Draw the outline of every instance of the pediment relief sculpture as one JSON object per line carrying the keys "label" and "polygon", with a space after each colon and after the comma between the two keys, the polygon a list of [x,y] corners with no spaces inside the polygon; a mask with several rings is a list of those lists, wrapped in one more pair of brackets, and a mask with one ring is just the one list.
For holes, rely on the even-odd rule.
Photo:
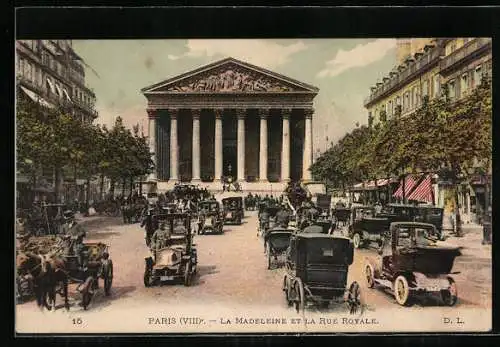
{"label": "pediment relief sculpture", "polygon": [[242,69],[237,66],[227,67],[217,71],[211,71],[205,75],[197,75],[187,80],[181,81],[179,84],[167,87],[167,91],[182,92],[270,92],[283,92],[292,91],[293,89],[282,82],[257,73]]}

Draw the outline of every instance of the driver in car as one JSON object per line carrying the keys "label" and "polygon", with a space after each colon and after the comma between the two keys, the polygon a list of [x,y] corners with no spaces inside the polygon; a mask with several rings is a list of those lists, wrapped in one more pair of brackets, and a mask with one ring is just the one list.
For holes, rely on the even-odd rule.
{"label": "driver in car", "polygon": [[151,250],[156,256],[156,252],[161,249],[166,247],[170,238],[171,233],[170,228],[167,227],[165,222],[162,222],[158,230],[156,230],[151,238]]}

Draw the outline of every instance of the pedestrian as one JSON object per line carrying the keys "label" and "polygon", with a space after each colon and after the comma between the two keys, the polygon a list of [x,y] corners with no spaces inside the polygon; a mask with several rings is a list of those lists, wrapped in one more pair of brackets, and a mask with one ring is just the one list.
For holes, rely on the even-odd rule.
{"label": "pedestrian", "polygon": [[74,215],[73,211],[68,210],[63,213],[65,223],[62,227],[63,238],[66,242],[66,254],[71,255],[76,255],[78,262],[80,268],[85,271],[86,270],[84,265],[83,252],[84,248],[83,243],[83,239],[86,235],[85,229],[75,221]]}

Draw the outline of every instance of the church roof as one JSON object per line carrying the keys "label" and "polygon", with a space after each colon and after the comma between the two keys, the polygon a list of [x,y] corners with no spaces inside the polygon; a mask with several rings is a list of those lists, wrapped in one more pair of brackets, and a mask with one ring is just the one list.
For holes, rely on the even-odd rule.
{"label": "church roof", "polygon": [[150,94],[203,93],[217,94],[218,93],[291,93],[312,94],[316,95],[320,90],[316,87],[305,83],[263,68],[230,57],[212,63],[160,82],[141,89],[141,92],[146,95]]}

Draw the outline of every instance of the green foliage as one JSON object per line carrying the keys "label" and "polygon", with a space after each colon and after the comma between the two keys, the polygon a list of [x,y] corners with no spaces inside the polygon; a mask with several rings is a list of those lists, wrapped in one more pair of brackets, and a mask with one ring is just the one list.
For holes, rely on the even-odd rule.
{"label": "green foliage", "polygon": [[450,100],[445,88],[441,97],[430,101],[425,97],[422,106],[408,117],[400,118],[401,108],[397,106],[395,117],[388,119],[381,113],[381,122],[373,125],[371,119],[368,126],[357,127],[338,141],[334,146],[320,156],[310,169],[314,175],[331,182],[338,187],[345,183],[350,184],[368,179],[399,176],[406,173],[431,172],[442,173],[457,183],[466,178],[476,159],[482,168],[475,168],[475,171],[487,171],[491,161],[492,147],[492,130],[491,82],[484,78],[481,85],[468,96],[458,101]]}
{"label": "green foliage", "polygon": [[82,122],[67,114],[60,109],[46,109],[20,97],[17,104],[16,124],[17,128],[17,168],[20,172],[35,176],[39,173],[39,169],[43,167],[70,172],[76,172],[82,178],[91,178],[96,175],[104,175],[115,180],[122,179],[132,179],[152,172],[153,164],[147,141],[143,134],[139,134],[137,125],[132,131],[124,126],[122,119],[118,117],[112,129]]}

